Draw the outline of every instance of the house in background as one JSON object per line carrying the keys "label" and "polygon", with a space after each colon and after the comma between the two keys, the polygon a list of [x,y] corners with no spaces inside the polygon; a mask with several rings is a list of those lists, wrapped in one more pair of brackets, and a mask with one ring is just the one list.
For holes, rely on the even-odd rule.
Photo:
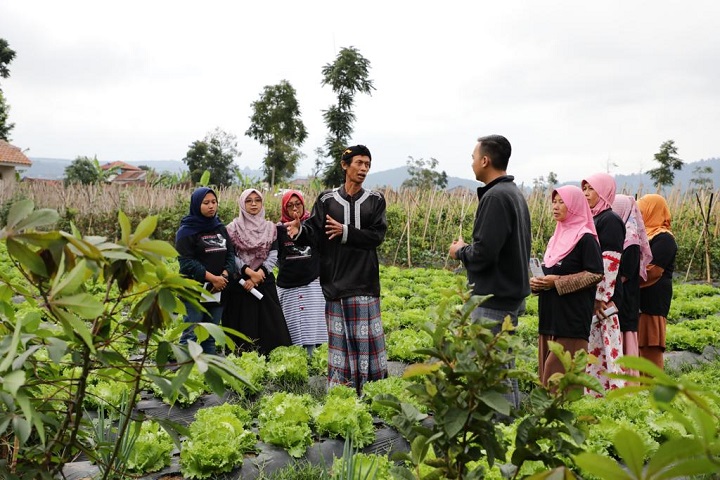
{"label": "house in background", "polygon": [[16,178],[16,170],[23,170],[29,168],[32,164],[29,158],[23,153],[21,149],[12,145],[6,141],[0,139],[0,181],[8,181],[15,182]]}
{"label": "house in background", "polygon": [[115,169],[115,172],[107,177],[107,183],[126,185],[133,184],[145,184],[146,182],[147,171],[133,165],[120,161],[116,161],[102,165],[101,168],[106,171]]}

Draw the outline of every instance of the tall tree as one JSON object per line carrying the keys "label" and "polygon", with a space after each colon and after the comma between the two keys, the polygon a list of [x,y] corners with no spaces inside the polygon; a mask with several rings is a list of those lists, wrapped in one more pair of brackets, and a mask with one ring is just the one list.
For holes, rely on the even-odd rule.
{"label": "tall tree", "polygon": [[258,100],[251,104],[254,113],[250,116],[251,124],[245,134],[265,146],[267,150],[264,160],[265,180],[269,183],[279,182],[290,178],[295,173],[298,161],[303,154],[298,150],[307,137],[307,131],[300,117],[300,110],[295,90],[287,80],[282,80],[279,84],[265,86]]}
{"label": "tall tree", "polygon": [[329,160],[326,165],[323,180],[326,186],[340,185],[344,180],[344,172],[340,165],[340,160],[343,150],[347,147],[352,133],[355,116],[353,112],[354,96],[357,92],[369,94],[374,90],[373,82],[369,77],[370,62],[362,56],[356,48],[351,47],[341,49],[334,62],[326,65],[322,69],[322,86],[329,85],[337,96],[337,104],[331,106],[323,112],[323,117],[329,131],[325,144],[325,155]]}
{"label": "tall tree", "polygon": [[86,156],[78,156],[64,170],[65,177],[64,182],[66,185],[71,184],[85,184],[83,185],[98,183],[99,181],[98,169],[96,167],[97,158],[95,157],[91,158]]}
{"label": "tall tree", "polygon": [[5,101],[4,94],[0,88],[0,139],[10,142],[10,132],[16,124],[9,122],[9,112],[10,108]]}
{"label": "tall tree", "polygon": [[674,182],[674,171],[682,169],[684,162],[676,156],[678,152],[673,140],[668,140],[661,145],[659,152],[654,155],[654,159],[661,165],[657,168],[647,171],[658,191],[664,186],[672,186]]}
{"label": "tall tree", "polygon": [[447,185],[447,175],[445,171],[439,172],[436,169],[438,164],[438,160],[431,157],[429,161],[422,159],[415,160],[412,156],[409,156],[407,161],[408,173],[410,177],[402,183],[402,187],[424,189],[444,189]]}
{"label": "tall tree", "polygon": [[[8,119],[10,107],[7,104],[1,87],[0,89],[0,139],[7,141],[10,140],[9,134],[14,127],[14,123],[10,123]],[[9,65],[15,57],[16,53],[15,51],[9,48],[8,42],[4,39],[0,38],[0,77],[5,79],[10,77]]]}
{"label": "tall tree", "polygon": [[218,186],[230,186],[235,176],[234,160],[242,154],[237,149],[237,141],[236,136],[217,128],[213,131],[208,133],[203,140],[198,140],[192,143],[183,161],[188,167],[192,181],[197,184],[206,170],[210,172],[210,184]]}

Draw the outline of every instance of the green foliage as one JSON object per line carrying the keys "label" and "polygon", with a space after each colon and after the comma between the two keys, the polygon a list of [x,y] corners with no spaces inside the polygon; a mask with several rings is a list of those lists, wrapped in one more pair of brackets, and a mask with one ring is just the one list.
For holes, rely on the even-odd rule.
{"label": "green foliage", "polygon": [[234,164],[235,158],[241,156],[237,148],[237,141],[235,136],[217,128],[213,131],[209,132],[203,140],[198,140],[192,143],[183,161],[188,167],[192,181],[199,183],[205,171],[210,171],[209,185],[226,186],[232,184],[235,169]]}
{"label": "green foliage", "polygon": [[[0,37],[0,78],[9,78],[10,74],[9,65],[16,56],[16,52],[10,48],[8,42],[4,39]],[[0,140],[10,141],[9,133],[14,127],[14,123],[9,123],[8,117],[10,108],[6,103],[2,89],[0,88]]]}
{"label": "green foliage", "polygon": [[267,366],[268,378],[276,382],[283,382],[296,383],[305,382],[309,379],[308,356],[306,351],[303,346],[296,345],[284,347],[278,347],[272,350],[269,356],[269,360]]}
{"label": "green foliage", "polygon": [[444,189],[447,185],[447,175],[445,171],[439,172],[435,171],[439,162],[435,158],[431,158],[427,162],[423,158],[416,160],[411,156],[409,156],[407,162],[409,178],[403,182],[402,187],[406,188],[429,189]]}
{"label": "green foliage", "polygon": [[[71,225],[71,232],[39,230],[56,223],[59,217],[56,211],[45,209],[35,210],[33,203],[27,200],[15,204],[9,209],[6,225],[0,232],[12,269],[0,269],[0,331],[4,340],[0,344],[0,376],[3,380],[0,396],[0,434],[4,443],[17,445],[7,463],[0,465],[0,476],[8,476],[7,466],[13,465],[14,474],[25,478],[58,475],[64,464],[80,453],[111,467],[103,473],[106,479],[126,449],[132,426],[129,414],[135,406],[138,391],[149,383],[155,384],[172,403],[195,365],[214,393],[223,394],[225,384],[247,382],[234,367],[218,357],[203,354],[201,347],[193,341],[185,348],[165,342],[159,332],[173,324],[177,315],[184,313],[184,301],[200,307],[198,300],[201,290],[197,283],[169,270],[166,262],[178,254],[169,244],[151,238],[157,224],[157,217],[147,217],[133,229],[127,216],[120,212],[117,219],[120,229],[117,241],[112,243],[103,237],[84,236]],[[114,417],[121,419],[109,440],[107,448],[97,449],[94,439],[98,431],[84,420],[80,407],[90,395],[93,378],[118,380],[130,385],[125,405],[107,405]],[[172,354],[181,367],[172,379],[164,367]],[[224,332],[216,327],[211,330],[220,344],[226,343]],[[208,327],[198,326],[197,331],[200,339],[208,336]],[[11,299],[20,296],[26,300],[19,308]]]}
{"label": "green foliage", "polygon": [[296,170],[297,164],[302,154],[298,149],[307,137],[307,131],[300,117],[300,110],[295,90],[287,80],[282,80],[279,84],[265,86],[259,99],[252,103],[253,113],[250,118],[251,125],[244,134],[256,140],[268,149],[264,160],[265,180],[272,185],[291,178]]}
{"label": "green foliage", "polygon": [[0,88],[0,140],[10,141],[10,133],[16,124],[9,122],[9,115],[10,107],[7,103],[3,92]]}
{"label": "green foliage", "polygon": [[344,446],[343,456],[335,459],[332,465],[332,480],[391,480],[394,478],[391,473],[391,464],[387,457],[374,454],[367,454],[354,451],[352,440],[347,439]]}
{"label": "green foliage", "polygon": [[323,344],[313,350],[312,356],[310,359],[310,364],[309,371],[314,375],[323,375],[327,374],[328,370],[328,352],[329,348],[327,343],[323,343]]}
{"label": "green foliage", "polygon": [[195,421],[190,425],[190,436],[183,441],[180,457],[181,470],[185,478],[196,479],[208,478],[217,473],[228,472],[243,463],[243,457],[245,453],[255,451],[257,439],[255,433],[246,428],[250,418],[249,412],[236,405],[225,404],[204,409],[197,412]]}
{"label": "green foliage", "polygon": [[99,168],[99,163],[96,155],[92,158],[85,156],[79,156],[64,169],[64,181],[66,185],[78,183],[85,185],[94,184],[101,182],[103,178],[102,173],[102,169]]}
{"label": "green foliage", "polygon": [[[228,361],[232,362],[244,375],[252,385],[261,385],[267,374],[268,367],[265,356],[253,351],[243,352],[239,357],[232,353],[227,356]],[[257,389],[253,388],[245,384],[240,384],[240,390],[235,392],[242,396],[247,395],[249,393],[257,393]]]}
{"label": "green foliage", "polygon": [[146,421],[142,423],[139,434],[135,440],[133,447],[127,459],[127,468],[129,472],[140,473],[146,473],[155,472],[169,466],[171,461],[171,454],[175,446],[169,434],[155,421]]}
{"label": "green foliage", "polygon": [[333,63],[325,65],[322,69],[322,86],[329,85],[337,96],[337,103],[323,111],[323,118],[329,132],[325,142],[325,155],[328,159],[323,177],[323,181],[326,186],[338,186],[344,182],[344,172],[340,165],[341,154],[347,147],[352,134],[355,117],[353,110],[355,93],[362,93],[370,94],[374,89],[373,82],[369,77],[370,62],[362,56],[356,48],[350,47],[341,49]]}
{"label": "green foliage", "polygon": [[285,448],[290,455],[297,458],[303,456],[308,446],[312,445],[312,433],[310,428],[311,410],[315,405],[313,399],[308,395],[300,395],[282,392],[278,392],[264,397],[260,401],[258,418],[259,426],[259,434],[262,441]]}
{"label": "green foliage", "polygon": [[640,436],[631,429],[623,429],[617,432],[613,440],[613,446],[624,468],[615,460],[593,453],[585,452],[575,457],[576,464],[584,471],[602,479],[626,479],[631,480],[672,479],[720,473],[720,439],[718,435],[718,420],[717,409],[720,404],[720,397],[685,380],[675,380],[646,359],[635,357],[624,357],[619,362],[625,367],[639,371],[644,376],[627,378],[636,380],[636,385],[609,392],[609,397],[635,395],[639,392],[647,392],[654,407],[669,414],[684,430],[681,435],[666,440],[654,452],[642,442]]}
{"label": "green foliage", "polygon": [[432,337],[425,331],[408,328],[402,328],[397,330],[392,331],[386,335],[386,343],[388,359],[406,362],[422,361],[427,358],[427,354],[420,352],[432,346]]}
{"label": "green foliage", "polygon": [[379,395],[391,395],[397,398],[402,398],[404,402],[410,404],[416,408],[422,413],[427,413],[427,407],[419,402],[408,388],[413,383],[408,380],[400,377],[391,376],[387,378],[365,383],[363,387],[363,398],[365,402],[369,402],[371,412],[379,417],[388,424],[392,424],[392,418],[396,413],[393,408],[373,400]]}
{"label": "green foliage", "polygon": [[720,316],[713,316],[705,319],[697,320],[689,320],[676,324],[671,324],[667,325],[667,336],[666,347],[670,350],[678,351],[683,350],[699,353],[703,353],[704,349],[710,346],[720,345]]}
{"label": "green foliage", "polygon": [[654,155],[654,160],[659,163],[659,168],[651,169],[646,172],[653,180],[654,185],[659,189],[664,186],[672,186],[674,182],[674,171],[682,169],[684,163],[681,159],[677,157],[677,148],[673,140],[667,140],[660,147],[660,151]]}
{"label": "green foliage", "polygon": [[368,410],[368,406],[358,399],[353,389],[347,387],[337,386],[331,389],[324,403],[314,416],[316,430],[319,435],[325,435],[335,438],[349,438],[359,449],[370,444],[375,440],[375,432],[372,417]]}

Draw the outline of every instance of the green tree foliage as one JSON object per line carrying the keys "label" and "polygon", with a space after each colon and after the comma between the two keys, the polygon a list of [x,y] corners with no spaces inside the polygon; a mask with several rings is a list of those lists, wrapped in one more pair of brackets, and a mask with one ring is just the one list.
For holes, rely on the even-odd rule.
{"label": "green tree foliage", "polygon": [[64,171],[65,175],[64,181],[66,185],[79,183],[84,185],[98,183],[100,179],[99,173],[96,167],[97,158],[95,157],[91,158],[86,156],[78,156],[71,164],[66,167]]}
{"label": "green tree foliage", "polygon": [[218,186],[230,186],[235,175],[234,159],[242,154],[237,150],[237,141],[236,136],[217,128],[213,131],[209,132],[203,140],[198,140],[192,143],[183,161],[188,167],[192,181],[198,183],[206,170],[210,172],[210,184]]}
{"label": "green tree foliage", "polygon": [[116,166],[107,169],[103,169],[96,156],[92,158],[85,156],[78,156],[69,166],[65,168],[65,184],[95,184],[109,182],[112,176],[117,174],[120,169]]}
{"label": "green tree foliage", "polygon": [[307,139],[307,131],[300,117],[300,110],[295,90],[287,80],[282,80],[278,85],[265,86],[259,99],[251,104],[254,113],[250,116],[251,124],[245,134],[254,139],[266,147],[267,151],[264,161],[265,180],[272,184],[290,179],[296,171],[297,163],[303,154],[297,149]]}
{"label": "green tree foliage", "polygon": [[[172,327],[179,333],[176,316],[185,312],[184,301],[199,309],[202,289],[197,282],[168,270],[167,261],[177,257],[177,251],[167,242],[152,239],[159,218],[147,215],[133,231],[129,218],[120,211],[117,217],[121,235],[114,243],[100,236],[86,236],[74,228],[69,232],[48,230],[61,218],[55,210],[35,209],[32,201],[24,200],[11,205],[5,227],[0,230],[0,239],[14,268],[0,270],[0,330],[3,336],[0,367],[0,440],[3,445],[14,445],[0,463],[0,479],[51,479],[60,477],[63,465],[83,453],[94,463],[102,465],[102,478],[127,478],[115,470],[127,435],[134,429],[131,423],[139,392],[148,384],[156,385],[172,403],[185,391],[184,384],[194,367],[203,373],[209,387],[219,396],[223,396],[225,383],[233,388],[247,382],[233,365],[220,357],[204,354],[200,345],[192,341],[182,347],[164,337],[165,329]],[[127,402],[117,401],[107,406],[109,415],[119,421],[105,441],[100,441],[92,422],[83,414],[83,405],[91,395],[90,377],[95,375],[128,386]],[[212,334],[222,344],[235,348],[231,338],[226,337],[221,327],[207,324],[195,326],[199,343]],[[163,420],[163,427],[176,437],[188,431],[181,426]],[[177,360],[178,372],[170,372],[166,367],[171,357]],[[23,305],[13,302],[13,297],[24,298]]]}
{"label": "green tree foliage", "polygon": [[9,112],[10,108],[7,104],[2,90],[0,90],[0,139],[7,141],[10,141],[10,131],[14,128],[15,124],[9,122]]}
{"label": "green tree foliage", "polygon": [[436,169],[439,161],[432,157],[427,162],[423,158],[416,160],[410,155],[407,160],[408,174],[411,176],[403,182],[402,187],[408,188],[429,189],[444,189],[447,185],[447,175],[445,171],[439,172]]}
{"label": "green tree foliage", "polygon": [[676,156],[678,152],[673,140],[668,140],[661,145],[659,152],[654,155],[654,160],[660,164],[659,168],[652,169],[647,172],[652,179],[655,186],[659,190],[664,186],[672,186],[674,182],[674,171],[682,169],[684,162]]}
{"label": "green tree foliage", "polygon": [[[0,139],[7,141],[10,141],[9,134],[14,127],[14,123],[10,123],[8,119],[10,107],[6,103],[4,95],[0,87]],[[4,39],[0,38],[0,78],[9,78],[10,74],[9,65],[15,57],[16,53],[15,51],[9,48],[8,42]]]}
{"label": "green tree foliage", "polygon": [[329,160],[326,165],[323,180],[326,186],[338,185],[344,182],[344,172],[340,165],[340,159],[343,151],[348,145],[353,129],[353,124],[356,118],[353,111],[354,101],[354,95],[359,92],[369,94],[374,90],[373,82],[369,77],[370,62],[362,56],[356,48],[351,47],[341,49],[334,62],[326,65],[322,69],[322,86],[329,85],[337,96],[337,104],[331,106],[323,112],[323,117],[329,131],[325,144],[325,155]]}

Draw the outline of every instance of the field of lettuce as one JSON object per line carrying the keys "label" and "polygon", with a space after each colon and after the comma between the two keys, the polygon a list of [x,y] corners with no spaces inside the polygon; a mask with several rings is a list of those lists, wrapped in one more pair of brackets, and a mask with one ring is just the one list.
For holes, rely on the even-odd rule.
{"label": "field of lettuce", "polygon": [[[367,385],[364,397],[358,400],[350,389],[334,389],[327,396],[322,376],[327,364],[326,348],[318,349],[309,362],[302,347],[278,348],[267,359],[251,352],[229,357],[260,391],[246,387],[221,399],[212,395],[202,376],[195,369],[172,410],[156,410],[169,417],[182,417],[182,409],[196,413],[189,421],[189,434],[183,438],[179,452],[167,434],[154,423],[146,421],[128,459],[129,471],[152,478],[180,478],[163,476],[178,472],[184,478],[324,478],[326,468],[340,468],[343,447],[341,440],[351,436],[355,447],[361,450],[376,441],[376,431],[392,426],[392,410],[372,401],[378,394],[391,394],[414,403],[420,411],[428,411],[405,390],[411,381],[395,376]],[[383,267],[381,271],[383,319],[386,331],[388,354],[396,374],[406,365],[429,359],[417,351],[431,347],[432,339],[422,327],[429,318],[429,311],[455,289],[464,287],[464,274],[438,269]],[[720,379],[720,360],[715,359],[715,349],[720,343],[720,289],[707,285],[677,284],[675,290],[668,331],[669,358],[676,352],[706,353],[683,359],[686,363],[670,362],[670,374],[712,389]],[[587,396],[573,404],[572,410],[587,420],[589,432],[585,447],[590,451],[613,456],[612,438],[621,428],[630,427],[639,432],[643,442],[650,452],[656,450],[663,439],[683,434],[682,426],[668,414],[659,413],[651,407],[647,395],[641,394],[617,399],[599,399]],[[533,376],[537,367],[537,297],[528,297],[526,314],[520,318],[517,333],[526,349],[518,352],[518,367]],[[92,396],[86,408],[93,410],[115,402],[124,395],[127,384],[97,375],[91,381]],[[371,448],[374,453],[363,454],[362,461],[373,463],[378,478],[391,478],[388,457]],[[503,478],[498,464],[486,471],[486,478]],[[511,439],[519,421],[502,427]],[[520,382],[523,393],[529,395],[533,382]],[[398,435],[394,449],[409,449]],[[156,389],[152,393],[162,400],[162,393]],[[328,439],[337,439],[334,444],[328,444]]]}
{"label": "field of lettuce", "polygon": [[[452,478],[519,478],[564,465],[575,465],[587,479],[588,455],[597,454],[596,465],[619,461],[634,467],[667,468],[681,476],[691,472],[718,472],[714,460],[720,451],[718,425],[720,400],[713,393],[720,376],[720,362],[715,354],[720,343],[720,288],[702,284],[677,283],[668,325],[668,375],[660,373],[619,395],[598,399],[563,385],[593,386],[583,376],[585,358],[576,358],[556,394],[537,387],[537,298],[530,297],[515,335],[493,337],[483,325],[469,325],[465,320],[472,307],[463,273],[444,269],[385,267],[381,269],[383,317],[392,376],[367,385],[362,399],[344,387],[325,391],[326,348],[319,348],[309,360],[301,347],[279,348],[266,358],[250,352],[219,358],[205,356],[196,344],[182,350],[177,345],[183,327],[176,314],[180,298],[195,298],[199,291],[195,283],[179,276],[173,250],[164,242],[151,239],[157,220],[149,216],[134,228],[122,213],[118,216],[120,233],[115,243],[78,232],[26,232],[22,229],[54,223],[57,216],[26,203],[10,210],[0,245],[0,472],[4,478],[144,478],[148,479],[255,478],[266,480],[375,478],[438,478],[439,469]],[[524,400],[519,412],[509,412],[498,391],[507,372],[519,380]],[[507,370],[509,348],[517,359],[517,369]],[[679,458],[674,450],[680,441],[686,457]],[[678,478],[665,471],[663,478]]]}

